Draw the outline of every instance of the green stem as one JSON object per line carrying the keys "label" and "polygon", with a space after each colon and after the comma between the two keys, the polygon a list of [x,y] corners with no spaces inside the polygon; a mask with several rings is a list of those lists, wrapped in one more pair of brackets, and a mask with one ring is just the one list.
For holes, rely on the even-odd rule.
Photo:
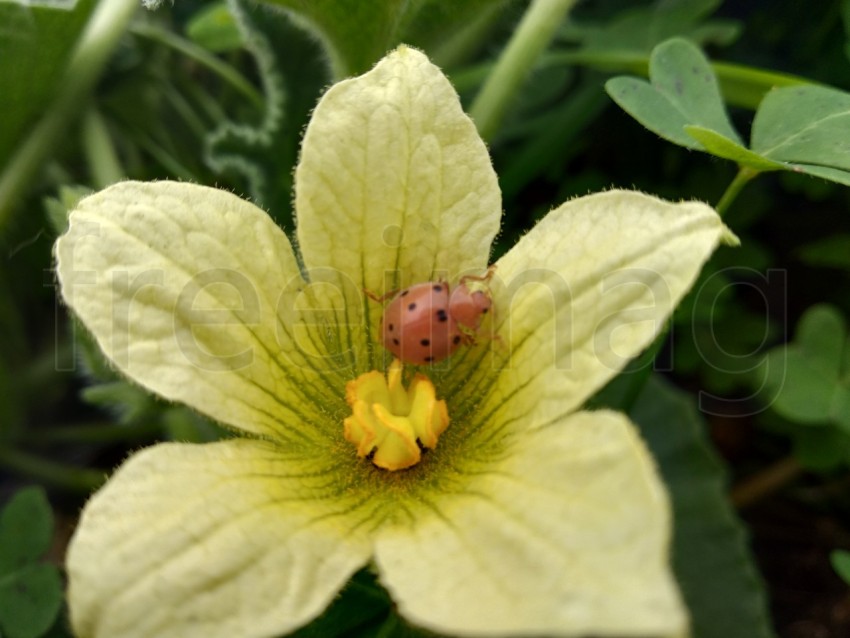
{"label": "green stem", "polygon": [[138,0],[101,0],[93,12],[71,56],[67,69],[59,85],[55,100],[12,158],[0,178],[0,230],[5,226],[30,181],[45,161],[53,152],[82,107],[139,6]]}
{"label": "green stem", "polygon": [[84,469],[65,465],[17,450],[11,449],[0,449],[0,464],[6,468],[39,481],[70,490],[84,493],[88,493],[98,488],[105,481],[105,473],[97,470]]}
{"label": "green stem", "polygon": [[245,97],[255,106],[261,110],[264,106],[264,100],[260,92],[242,75],[231,66],[201,47],[169,31],[146,24],[139,24],[132,29],[133,33],[151,39],[171,48],[192,59],[204,66],[228,83]]}
{"label": "green stem", "polygon": [[492,72],[470,108],[470,115],[477,125],[480,135],[486,140],[491,139],[499,126],[509,103],[532,68],[539,55],[545,50],[554,36],[556,30],[577,0],[532,0],[530,5]]}
{"label": "green stem", "polygon": [[760,171],[746,166],[741,166],[733,181],[729,185],[716,206],[717,213],[722,217],[743,188],[747,183],[760,174]]}
{"label": "green stem", "polygon": [[82,130],[83,146],[94,186],[99,189],[104,188],[126,178],[126,174],[122,167],[104,119],[95,108],[90,108],[84,116]]}

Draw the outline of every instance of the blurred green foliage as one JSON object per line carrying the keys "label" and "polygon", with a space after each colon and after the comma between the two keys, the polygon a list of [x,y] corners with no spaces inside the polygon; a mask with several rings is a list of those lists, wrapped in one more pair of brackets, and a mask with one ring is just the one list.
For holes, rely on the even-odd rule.
{"label": "blurred green foliage", "polygon": [[[712,454],[696,405],[711,423],[731,418],[752,434],[742,466],[754,473],[786,453],[825,482],[850,464],[850,356],[846,329],[850,302],[850,107],[850,0],[826,0],[817,8],[790,0],[735,3],[718,0],[661,0],[627,3],[599,0],[578,4],[511,102],[490,148],[504,195],[505,221],[494,259],[553,205],[571,196],[609,187],[633,187],[674,199],[699,198],[718,205],[742,246],[719,250],[675,316],[666,337],[619,379],[625,389],[607,403],[630,411],[643,428],[670,488],[676,511],[675,568],[694,615],[696,636],[753,636],[769,634],[762,593],[751,567],[741,529],[723,498],[725,475],[740,478],[744,470],[733,463],[726,467]],[[528,4],[523,0],[332,2],[181,1],[153,12],[139,11],[116,39],[95,87],[76,102],[61,136],[40,149],[39,169],[20,184],[0,227],[4,266],[0,271],[0,474],[5,494],[34,479],[54,489],[59,512],[69,513],[131,449],[160,439],[212,441],[228,432],[186,409],[159,401],[114,373],[86,332],[66,315],[55,294],[51,247],[79,198],[118,179],[181,179],[228,188],[264,207],[286,230],[292,230],[292,173],[303,128],[318,97],[330,81],[364,70],[402,40],[421,47],[444,67],[468,107],[474,101]],[[0,177],[12,174],[22,145],[73,83],[67,64],[98,2],[24,4],[0,0]],[[33,544],[0,556],[0,625],[4,635],[36,636],[47,630],[58,610],[58,572],[41,561],[53,526],[43,494],[22,491],[0,515],[0,535],[28,536]],[[396,617],[382,588],[366,572],[357,575],[333,607],[298,635],[416,635]],[[27,603],[8,597],[11,582],[24,583]],[[847,577],[846,553],[833,558],[837,571]],[[663,372],[685,391],[661,382],[652,370]]]}

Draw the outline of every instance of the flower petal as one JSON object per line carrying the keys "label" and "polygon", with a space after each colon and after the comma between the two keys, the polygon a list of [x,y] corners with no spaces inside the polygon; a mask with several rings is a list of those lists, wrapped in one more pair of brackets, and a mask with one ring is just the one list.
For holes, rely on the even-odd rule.
{"label": "flower petal", "polygon": [[[463,113],[456,92],[442,73],[420,51],[402,46],[379,62],[370,73],[333,85],[317,105],[304,137],[301,156],[295,178],[298,242],[309,277],[331,283],[353,309],[362,307],[364,290],[379,293],[416,283],[486,268],[491,242],[498,229],[501,212],[501,196],[487,150],[470,119]],[[383,308],[371,302],[366,307],[373,329]],[[335,307],[342,308],[343,299],[328,297]]]}
{"label": "flower petal", "polygon": [[528,432],[510,442],[502,459],[460,470],[469,472],[466,486],[453,493],[436,494],[423,502],[414,522],[382,531],[377,539],[376,558],[382,579],[405,617],[432,630],[458,635],[658,636],[683,633],[688,621],[668,565],[671,508],[651,460],[633,425],[621,414],[606,412],[573,414],[554,426]]}
{"label": "flower petal", "polygon": [[498,262],[494,282],[494,303],[500,340],[492,345],[502,368],[493,405],[510,403],[522,413],[529,403],[552,400],[565,415],[575,409],[617,373],[664,329],[666,319],[694,282],[700,270],[719,242],[730,235],[717,214],[708,206],[697,202],[671,203],[641,193],[626,191],[612,191],[574,199],[553,210]]}
{"label": "flower petal", "polygon": [[342,381],[325,382],[319,369],[326,364],[320,344],[310,340],[311,331],[297,333],[302,320],[296,306],[303,281],[287,238],[263,211],[227,192],[190,184],[170,182],[145,183],[123,182],[83,200],[70,217],[70,230],[56,242],[57,268],[64,298],[94,335],[108,358],[128,377],[168,399],[183,402],[220,421],[251,432],[281,438],[296,436],[283,423],[304,423],[302,437],[315,437],[322,422],[319,405],[335,401],[344,407],[339,391]]}
{"label": "flower petal", "polygon": [[130,458],[87,505],[68,552],[69,603],[75,634],[82,637],[214,637],[278,635],[299,627],[319,614],[355,571],[367,562],[372,548],[346,510],[351,505],[342,488],[327,478],[333,464],[286,457],[270,442],[236,439],[205,445],[165,444],[149,448]]}

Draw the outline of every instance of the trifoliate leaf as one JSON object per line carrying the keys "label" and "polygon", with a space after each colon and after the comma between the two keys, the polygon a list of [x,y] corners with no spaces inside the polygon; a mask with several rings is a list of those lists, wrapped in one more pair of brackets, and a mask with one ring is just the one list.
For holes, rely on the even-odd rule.
{"label": "trifoliate leaf", "polygon": [[757,383],[764,386],[774,398],[769,406],[782,416],[796,422],[812,425],[836,425],[850,431],[850,382],[847,378],[846,361],[847,338],[842,316],[838,310],[828,305],[818,305],[808,310],[800,320],[794,342],[770,351]]}
{"label": "trifoliate leaf", "polygon": [[0,513],[0,634],[9,638],[35,638],[41,635],[53,624],[62,602],[62,584],[56,566],[37,562],[49,547],[53,532],[53,516],[51,508],[41,488],[33,487],[20,490]]}
{"label": "trifoliate leaf", "polygon": [[673,38],[656,47],[651,55],[649,69],[650,83],[636,78],[614,78],[606,83],[606,90],[615,102],[646,127],[669,141],[694,149],[705,150],[704,146],[684,131],[684,126],[699,126],[710,130],[732,143],[741,144],[741,140],[728,118],[715,75],[707,59],[695,45],[681,38]]}

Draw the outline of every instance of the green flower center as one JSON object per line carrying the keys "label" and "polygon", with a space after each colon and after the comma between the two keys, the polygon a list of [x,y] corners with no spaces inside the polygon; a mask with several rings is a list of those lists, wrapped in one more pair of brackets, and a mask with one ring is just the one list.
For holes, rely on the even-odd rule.
{"label": "green flower center", "polygon": [[409,468],[420,462],[423,449],[434,449],[440,436],[449,425],[449,415],[445,401],[437,400],[434,384],[423,374],[416,374],[408,388],[404,387],[402,379],[402,363],[395,359],[385,374],[374,370],[361,375],[346,384],[346,400],[352,410],[352,415],[344,419],[344,437],[355,445],[358,457],[367,457],[378,467],[392,471]]}

